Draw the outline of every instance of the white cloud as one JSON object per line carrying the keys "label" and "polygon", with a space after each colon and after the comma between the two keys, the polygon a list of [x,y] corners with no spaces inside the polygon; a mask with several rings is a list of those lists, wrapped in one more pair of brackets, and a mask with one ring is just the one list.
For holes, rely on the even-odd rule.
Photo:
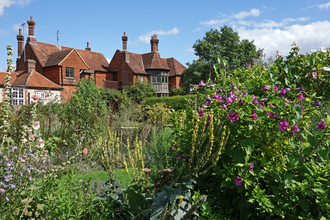
{"label": "white cloud", "polygon": [[4,30],[0,30],[0,36],[7,36],[10,32]]}
{"label": "white cloud", "polygon": [[4,8],[7,7],[7,8],[13,5],[25,6],[29,4],[32,0],[1,0],[0,3],[0,16],[2,16],[4,12]]}
{"label": "white cloud", "polygon": [[330,2],[326,2],[328,3],[317,5],[317,6],[320,10],[324,9],[328,9],[330,6]]}
{"label": "white cloud", "polygon": [[312,48],[319,48],[323,46],[330,47],[330,38],[328,37],[330,34],[330,21],[318,21],[320,22],[315,22],[305,25],[300,25],[296,24],[286,27],[285,30],[269,28],[256,28],[252,30],[248,30],[243,27],[237,29],[239,36],[243,39],[255,40],[254,43],[258,48],[264,48],[264,51],[267,55],[267,57],[275,55],[275,50],[279,50],[283,55],[287,55],[290,50],[291,46],[290,45],[295,41],[302,49],[301,53],[309,52]]}
{"label": "white cloud", "polygon": [[231,16],[231,18],[242,19],[249,16],[254,17],[256,17],[260,15],[260,10],[258,9],[251,9],[250,12],[244,11],[238,13]]}
{"label": "white cloud", "polygon": [[13,31],[18,33],[19,29],[22,29],[22,26],[19,24],[14,24],[12,28]]}
{"label": "white cloud", "polygon": [[310,19],[310,17],[303,17],[299,18],[288,18],[284,19],[280,22],[279,23],[272,20],[266,20],[262,22],[249,21],[241,20],[237,21],[236,24],[246,26],[251,26],[251,25],[257,28],[277,28],[282,27],[288,24],[289,23],[297,21],[306,21]]}
{"label": "white cloud", "polygon": [[188,48],[184,50],[191,53],[194,53],[195,52],[193,48]]}
{"label": "white cloud", "polygon": [[111,59],[107,58],[106,59],[109,64],[111,61]]}
{"label": "white cloud", "polygon": [[218,26],[230,20],[226,18],[227,19],[215,19],[217,20],[211,19],[210,21],[200,22],[200,24],[208,26]]}
{"label": "white cloud", "polygon": [[6,72],[7,70],[7,65],[2,66],[4,67],[0,67],[0,72]]}
{"label": "white cloud", "polygon": [[201,30],[201,28],[199,26],[198,28],[193,31],[193,32],[197,32]]}
{"label": "white cloud", "polygon": [[142,35],[138,38],[138,40],[144,43],[149,43],[152,35],[154,34],[159,35],[175,35],[179,33],[179,29],[175,27],[172,30],[166,31],[161,30],[153,31],[146,33]]}

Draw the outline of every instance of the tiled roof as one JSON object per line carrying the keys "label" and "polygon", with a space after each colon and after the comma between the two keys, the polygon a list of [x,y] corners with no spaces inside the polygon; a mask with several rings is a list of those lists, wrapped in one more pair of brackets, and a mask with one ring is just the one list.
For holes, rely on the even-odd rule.
{"label": "tiled roof", "polygon": [[[7,72],[0,72],[0,85],[2,86],[6,83],[5,78],[7,76]],[[15,81],[16,77],[16,73],[15,72],[11,72],[11,77],[10,84],[11,84]]]}
{"label": "tiled roof", "polygon": [[165,58],[160,58],[160,57],[159,53],[155,52],[152,52],[144,54],[141,55],[143,60],[145,70],[146,69],[161,69],[170,70],[168,66]]}
{"label": "tiled roof", "polygon": [[169,69],[170,67],[169,76],[182,75],[183,71],[187,69],[186,67],[179,62],[174,58],[172,57],[173,58],[168,58],[166,59]]}
{"label": "tiled roof", "polygon": [[129,61],[131,61],[127,63],[130,68],[131,68],[134,73],[140,73],[147,74],[147,72],[145,70],[142,60],[141,54],[137,54],[135,53],[129,52]]}
{"label": "tiled roof", "polygon": [[28,88],[35,88],[54,89],[63,89],[62,87],[56,84],[42,75],[36,71],[35,70],[31,70],[28,72],[15,72],[16,76],[16,78],[12,84],[12,86],[25,86]]}
{"label": "tiled roof", "polygon": [[[50,66],[50,65],[61,61],[58,61],[62,58],[65,58],[65,55],[67,55],[71,52],[73,48],[62,46],[61,47],[61,51],[56,45],[39,42],[35,43],[37,44],[30,44],[42,67]],[[108,71],[107,67],[108,63],[103,54],[96,52],[84,50],[76,49],[86,63],[89,67],[89,71],[93,72],[97,70],[100,71]]]}

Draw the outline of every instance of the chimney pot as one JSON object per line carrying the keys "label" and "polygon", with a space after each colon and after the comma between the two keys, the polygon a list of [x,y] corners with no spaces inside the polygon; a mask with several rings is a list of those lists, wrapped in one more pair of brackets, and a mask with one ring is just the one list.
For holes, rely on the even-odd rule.
{"label": "chimney pot", "polygon": [[91,48],[89,46],[89,42],[87,42],[87,48],[86,46],[85,50],[90,51],[91,51]]}
{"label": "chimney pot", "polygon": [[151,44],[151,52],[157,52],[158,54],[158,47],[159,39],[156,37],[158,36],[154,34],[151,38],[150,42]]}
{"label": "chimney pot", "polygon": [[30,20],[27,21],[28,25],[28,35],[29,35],[27,39],[27,41],[32,43],[36,43],[35,35],[34,30],[35,32],[35,27],[34,27],[36,23],[35,22],[34,20],[33,22],[33,18],[31,15]]}
{"label": "chimney pot", "polygon": [[18,58],[19,60],[22,55],[23,49],[24,40],[24,37],[21,33],[21,29],[19,29],[19,33],[16,38],[17,38],[18,48]]}
{"label": "chimney pot", "polygon": [[127,43],[128,37],[126,36],[126,32],[124,32],[124,35],[122,37],[123,51],[127,51]]}

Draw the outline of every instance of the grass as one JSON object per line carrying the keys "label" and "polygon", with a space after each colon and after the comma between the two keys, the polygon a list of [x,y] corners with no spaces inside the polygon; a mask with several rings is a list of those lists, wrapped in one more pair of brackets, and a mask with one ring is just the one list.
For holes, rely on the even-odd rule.
{"label": "grass", "polygon": [[[103,183],[109,179],[109,176],[107,172],[105,171],[98,171],[96,172],[89,173],[85,173],[77,174],[73,175],[73,180],[78,181],[78,180],[82,180],[87,181],[88,179],[95,180],[101,180],[99,181]],[[117,183],[118,180],[120,183],[121,188],[125,188],[131,183],[131,179],[130,178],[125,170],[126,169],[117,169],[115,173],[114,179]],[[129,171],[132,176],[132,170],[133,169],[129,168]],[[63,178],[67,177],[68,176],[64,176]]]}

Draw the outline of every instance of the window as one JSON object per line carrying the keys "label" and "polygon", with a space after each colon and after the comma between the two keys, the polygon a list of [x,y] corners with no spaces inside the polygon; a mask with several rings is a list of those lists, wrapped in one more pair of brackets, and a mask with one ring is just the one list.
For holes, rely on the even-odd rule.
{"label": "window", "polygon": [[22,88],[11,88],[11,100],[13,105],[23,105],[25,103],[24,100],[24,89]]}
{"label": "window", "polygon": [[36,96],[40,97],[40,99],[45,99],[45,92],[36,92]]}
{"label": "window", "polygon": [[144,81],[144,77],[142,76],[140,76],[140,82],[143,83]]}
{"label": "window", "polygon": [[166,71],[160,72],[162,71],[153,71],[149,73],[151,74],[150,75],[151,83],[163,83],[167,84],[168,82],[168,72]]}
{"label": "window", "polygon": [[113,81],[118,81],[118,75],[116,71],[113,76]]}
{"label": "window", "polygon": [[65,77],[68,78],[73,78],[74,76],[74,68],[72,68],[66,67],[66,73]]}

